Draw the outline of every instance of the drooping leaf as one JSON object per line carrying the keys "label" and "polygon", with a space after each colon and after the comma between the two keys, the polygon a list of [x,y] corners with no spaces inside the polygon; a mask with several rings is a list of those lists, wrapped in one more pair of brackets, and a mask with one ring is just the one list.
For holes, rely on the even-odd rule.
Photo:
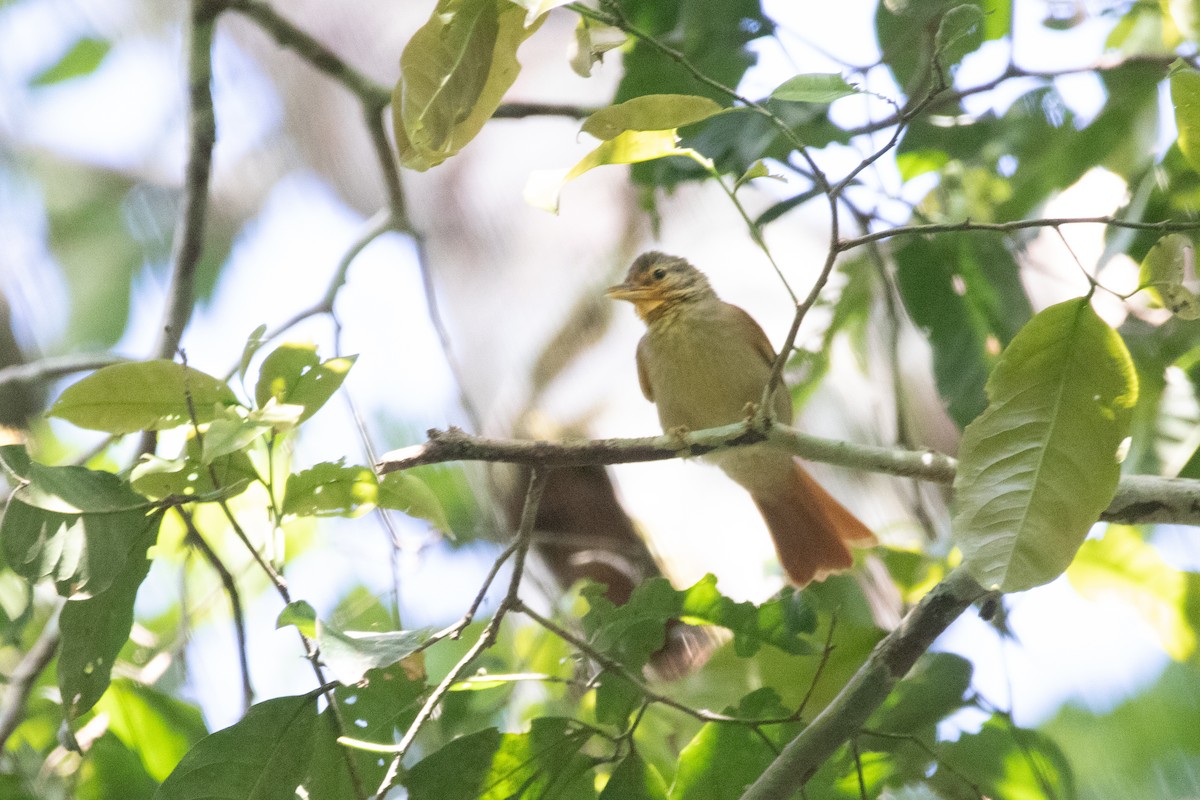
{"label": "drooping leaf", "polygon": [[707,165],[707,160],[694,150],[677,146],[678,138],[674,129],[652,131],[628,130],[603,143],[580,160],[575,166],[568,170],[539,170],[530,174],[524,192],[524,198],[529,204],[554,213],[558,212],[560,192],[566,183],[596,167],[617,164],[631,164],[671,156],[682,156]]}
{"label": "drooping leaf", "polygon": [[154,795],[156,800],[291,800],[306,773],[317,730],[317,716],[314,698],[307,696],[288,696],[268,700],[254,705],[240,721],[203,739],[191,749]]}
{"label": "drooping leaf", "polygon": [[1106,597],[1118,599],[1138,613],[1155,632],[1164,650],[1173,658],[1180,661],[1187,659],[1195,652],[1197,635],[1187,618],[1188,584],[1186,575],[1168,564],[1137,530],[1129,526],[1109,525],[1103,538],[1086,540],[1066,574],[1073,585],[1084,597],[1098,601]]}
{"label": "drooping leaf", "polygon": [[660,131],[676,129],[711,117],[724,111],[724,107],[707,97],[691,95],[658,94],[637,97],[621,103],[605,107],[591,114],[583,123],[582,130],[601,140],[610,140],[627,131]]}
{"label": "drooping leaf", "polygon": [[132,548],[121,572],[114,577],[106,589],[86,599],[74,600],[65,604],[59,621],[61,642],[57,663],[57,678],[63,701],[64,712],[68,721],[77,719],[94,705],[107,689],[116,657],[128,639],[133,621],[133,608],[138,589],[148,573],[150,564],[145,552],[156,540],[163,513],[157,512],[143,519],[143,527],[136,531],[136,547]]}
{"label": "drooping leaf", "polygon": [[1191,68],[1181,61],[1177,61],[1172,67],[1169,80],[1173,106],[1174,105],[1179,147],[1195,171],[1200,172],[1200,72]]}
{"label": "drooping leaf", "polygon": [[955,486],[953,531],[967,567],[984,586],[1015,592],[1047,582],[1064,572],[1090,528],[1113,497],[1119,475],[1118,448],[1128,433],[1138,385],[1129,354],[1119,336],[1097,316],[1086,298],[1060,303],[1037,314],[1007,347],[987,384],[989,407],[964,431]]}
{"label": "drooping leaf", "polygon": [[1155,299],[1182,319],[1191,320],[1200,319],[1200,299],[1184,282],[1196,283],[1196,244],[1191,238],[1182,234],[1169,234],[1158,241],[1146,255],[1141,264],[1139,281]]}
{"label": "drooping leaf", "polygon": [[425,520],[443,533],[449,535],[453,533],[446,513],[438,497],[423,480],[406,472],[390,472],[379,480],[377,502],[380,507],[401,511],[410,516]]}
{"label": "drooping leaf", "polygon": [[302,600],[289,603],[277,618],[276,628],[294,624],[304,635],[316,639],[323,660],[337,681],[348,686],[358,683],[369,670],[391,666],[417,651],[428,639],[431,632],[425,629],[379,632],[341,631],[320,620],[310,604]]}
{"label": "drooping leaf", "polygon": [[125,434],[146,430],[162,430],[192,423],[194,414],[196,423],[205,423],[215,419],[219,409],[236,403],[236,397],[226,383],[198,370],[167,360],[115,364],[102,368],[67,388],[47,413],[67,420],[80,427],[116,434]]}
{"label": "drooping leaf", "polygon": [[824,104],[840,98],[859,93],[859,89],[848,83],[839,73],[811,73],[797,75],[787,80],[775,88],[770,95],[773,99],[791,102],[819,103]]}
{"label": "drooping leaf", "polygon": [[524,8],[506,0],[440,0],[427,22],[411,37],[400,59],[401,76],[393,92],[392,105],[397,147],[401,163],[408,168],[425,171],[459,152],[482,129],[521,70],[515,55],[520,44],[536,30],[544,16],[527,28]]}
{"label": "drooping leaf", "polygon": [[591,800],[596,797],[591,774],[591,761],[579,752],[591,736],[590,732],[578,728],[569,720],[551,717],[533,719],[529,734],[502,734],[493,727],[456,739],[414,765],[405,780],[411,800],[502,800],[521,796],[542,798],[546,800]]}
{"label": "drooping leaf", "polygon": [[368,468],[359,466],[345,466],[342,459],[336,463],[322,462],[309,469],[288,476],[283,508],[283,514],[302,516],[358,516],[372,509],[377,502],[378,486],[374,472]]}
{"label": "drooping leaf", "polygon": [[267,325],[264,323],[255,328],[247,338],[239,363],[237,374],[240,379],[244,381],[248,369],[251,361],[260,348],[266,343],[265,335],[267,330]]}
{"label": "drooping leaf", "polygon": [[668,787],[661,775],[655,767],[647,763],[634,751],[624,758],[614,770],[600,795],[598,800],[668,800]]}
{"label": "drooping leaf", "polygon": [[103,39],[85,37],[76,41],[72,47],[56,62],[39,73],[31,79],[30,85],[36,87],[44,86],[91,74],[99,67],[111,49],[111,42]]}
{"label": "drooping leaf", "polygon": [[277,617],[276,622],[276,629],[293,624],[307,638],[315,638],[317,634],[317,617],[315,609],[306,600],[294,600],[286,605]]}

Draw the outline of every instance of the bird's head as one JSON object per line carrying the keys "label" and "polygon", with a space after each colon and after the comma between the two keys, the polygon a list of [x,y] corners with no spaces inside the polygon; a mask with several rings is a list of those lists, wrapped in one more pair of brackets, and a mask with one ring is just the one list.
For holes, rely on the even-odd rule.
{"label": "bird's head", "polygon": [[680,303],[692,302],[715,296],[705,275],[682,258],[654,251],[641,254],[632,264],[623,283],[608,288],[605,293],[609,298],[629,301],[643,320],[649,322]]}

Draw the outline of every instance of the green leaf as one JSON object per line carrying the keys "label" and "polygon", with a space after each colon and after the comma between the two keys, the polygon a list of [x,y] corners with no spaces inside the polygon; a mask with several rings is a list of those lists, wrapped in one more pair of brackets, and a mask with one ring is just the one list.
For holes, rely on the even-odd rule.
{"label": "green leaf", "polygon": [[689,158],[702,165],[711,166],[705,158],[691,148],[679,148],[677,135],[673,129],[648,131],[628,130],[605,142],[588,154],[569,170],[541,170],[531,173],[525,186],[524,195],[526,202],[533,206],[557,213],[559,206],[559,194],[566,183],[596,167],[617,164],[631,164],[671,156],[681,156]]}
{"label": "green leaf", "polygon": [[[737,800],[776,757],[778,749],[800,730],[800,723],[770,726],[756,731],[747,726],[707,722],[680,753],[679,767],[669,794],[670,800]],[[725,713],[745,718],[785,718],[790,712],[780,704],[779,698],[772,690],[762,689],[745,696],[737,709],[726,709]]]}
{"label": "green leaf", "polygon": [[597,683],[595,707],[597,720],[604,724],[613,726],[623,731],[628,723],[629,716],[644,699],[641,690],[622,674],[611,670],[605,670],[596,679]]}
{"label": "green leaf", "polygon": [[1090,528],[1111,500],[1119,478],[1118,449],[1130,430],[1132,408],[1137,398],[1137,381],[1130,356],[1119,336],[1096,315],[1086,297],[1049,307],[1030,320],[1005,351],[987,384],[989,407],[965,430],[960,450],[952,528],[968,569],[983,585],[1007,592],[1027,589],[1052,580],[1066,569]]}
{"label": "green leaf", "polygon": [[337,463],[323,462],[288,477],[283,508],[284,515],[309,516],[359,516],[376,506],[378,491],[377,480],[373,471],[366,467],[356,466],[346,467],[341,459]]}
{"label": "green leaf", "polygon": [[255,328],[248,337],[244,346],[237,373],[240,379],[244,381],[248,369],[251,361],[260,348],[266,343],[265,335],[267,330],[267,325],[264,323]]}
{"label": "green leaf", "polygon": [[155,794],[156,800],[293,800],[296,790],[306,773],[317,730],[316,702],[309,696],[288,696],[268,700],[254,705],[240,721],[203,739],[188,753]]}
{"label": "green leaf", "polygon": [[113,474],[76,467],[50,467],[30,461],[22,446],[0,447],[0,462],[21,481],[11,494],[0,527],[4,559],[14,571],[32,583],[47,577],[53,580],[63,597],[87,598],[105,591],[125,570],[128,562],[144,556],[143,530],[152,522],[156,531],[159,515],[147,515],[152,503],[130,490],[129,485]]}
{"label": "green leaf", "polygon": [[256,387],[255,397],[259,409],[266,407],[272,398],[279,404],[302,406],[304,411],[295,422],[302,422],[316,413],[340,387],[357,356],[334,358],[321,362],[313,344],[288,343],[279,347],[264,359]]}
{"label": "green leaf", "polygon": [[158,782],[165,780],[191,747],[208,734],[199,708],[148,686],[126,679],[119,679],[112,682],[109,689],[96,705],[99,712],[108,714],[109,728],[140,760],[147,773]]}
{"label": "green leaf", "polygon": [[[406,730],[420,708],[426,686],[423,680],[411,678],[403,664],[368,672],[361,684],[338,687],[335,691],[336,700],[346,723],[348,737],[373,743],[391,743],[396,739],[396,730]],[[337,742],[340,735],[337,719],[329,707],[321,714],[314,752],[304,784],[310,798],[358,798],[347,765],[347,758],[353,760],[362,783],[369,787],[377,787],[383,779],[388,763],[377,754]]]}
{"label": "green leaf", "polygon": [[627,131],[659,131],[675,129],[704,120],[724,111],[724,107],[709,98],[695,95],[655,94],[638,97],[600,109],[589,116],[583,123],[582,130],[601,140],[610,140]]}
{"label": "green leaf", "polygon": [[840,98],[860,93],[858,88],[846,82],[840,74],[830,73],[810,73],[797,75],[787,80],[775,88],[771,93],[771,98],[784,101],[826,104]]}
{"label": "green leaf", "polygon": [[243,450],[249,445],[270,430],[270,426],[231,413],[226,416],[212,421],[204,432],[201,463],[205,465],[211,464],[220,458]]}
{"label": "green leaf", "polygon": [[403,166],[422,172],[456,154],[477,135],[521,70],[516,58],[517,47],[540,26],[541,19],[526,28],[524,9],[508,0],[440,0],[427,22],[414,34],[405,47],[400,62],[401,75],[391,98],[398,155]]}
{"label": "green leaf", "polygon": [[1095,601],[1110,598],[1120,599],[1125,607],[1133,609],[1155,632],[1164,650],[1177,661],[1187,660],[1195,651],[1197,634],[1187,618],[1188,586],[1187,575],[1169,565],[1134,527],[1120,525],[1108,525],[1103,538],[1086,540],[1067,572],[1068,579],[1081,595]]}
{"label": "green leaf", "polygon": [[647,763],[634,751],[624,758],[613,772],[600,795],[598,800],[668,800],[668,786],[656,768]]}
{"label": "green leaf", "polygon": [[390,472],[379,480],[377,502],[380,507],[402,511],[407,515],[427,521],[444,534],[452,535],[452,529],[445,511],[438,497],[424,481],[409,472]]}
{"label": "green leaf", "polygon": [[[109,800],[113,798],[128,798],[132,800],[151,797],[158,784],[146,771],[136,755],[115,736],[110,732],[105,732],[88,746],[86,757],[75,776],[77,782],[71,795],[72,800]],[[11,796],[5,792],[6,800]]]}
{"label": "green leaf", "polygon": [[505,800],[518,797],[538,798],[542,800],[586,800],[596,797],[591,774],[591,761],[579,752],[591,736],[589,731],[576,729],[570,720],[551,717],[534,718],[528,734],[501,734],[493,727],[456,739],[412,766],[405,781],[411,800]]}
{"label": "green leaf", "polygon": [[128,639],[133,621],[133,608],[138,589],[149,571],[150,562],[144,554],[156,540],[163,513],[157,512],[143,519],[143,527],[136,531],[136,546],[132,548],[121,572],[113,578],[107,589],[87,599],[75,600],[66,603],[59,619],[61,642],[57,662],[57,677],[67,721],[77,719],[94,705],[108,687],[113,666],[118,654]]}
{"label": "green leaf", "polygon": [[40,87],[91,74],[99,67],[111,49],[111,41],[86,37],[78,40],[57,62],[36,75],[29,83],[34,87]]}
{"label": "green leaf", "polygon": [[939,767],[930,781],[934,789],[948,797],[962,797],[962,775],[969,775],[976,795],[1014,800],[1044,800],[1048,797],[1071,798],[1077,797],[1071,767],[1062,752],[1048,737],[1034,730],[1016,728],[1002,718],[995,716],[985,722],[978,734],[963,734],[959,739],[941,745],[938,756]]}
{"label": "green leaf", "polygon": [[236,404],[236,398],[226,383],[205,373],[168,360],[117,364],[104,367],[67,388],[49,410],[49,414],[66,420],[80,427],[115,434],[124,434],[147,430],[163,430],[191,423],[193,409],[196,423],[205,423],[214,419],[222,407]]}
{"label": "green leaf", "polygon": [[288,604],[277,618],[276,628],[294,624],[305,636],[316,639],[323,660],[337,681],[347,686],[357,684],[368,670],[390,666],[416,652],[429,638],[431,631],[427,629],[380,632],[341,631],[319,619],[311,605],[301,599]]}
{"label": "green leaf", "polygon": [[1195,171],[1200,172],[1200,73],[1189,67],[1183,61],[1176,61],[1171,69],[1169,79],[1172,102],[1174,106],[1179,148]]}
{"label": "green leaf", "polygon": [[1188,320],[1200,319],[1200,299],[1184,282],[1196,282],[1196,245],[1190,238],[1182,234],[1170,234],[1157,241],[1143,259],[1140,267],[1139,282],[1156,300],[1180,318]]}
{"label": "green leaf", "polygon": [[764,643],[774,645],[785,652],[795,655],[811,654],[817,651],[808,637],[816,630],[817,619],[815,612],[805,601],[803,594],[786,588],[779,597],[757,606],[748,602],[736,602],[718,593],[716,576],[709,574],[683,592],[680,614],[682,621],[692,624],[720,625],[733,633],[735,650],[740,657],[749,657],[755,654]]}
{"label": "green leaf", "polygon": [[183,456],[173,459],[165,459],[152,454],[144,456],[134,467],[130,476],[132,487],[138,492],[152,498],[187,497],[199,502],[211,502],[237,496],[253,482],[259,481],[258,474],[245,451],[236,451],[217,457],[208,465],[201,461],[201,447],[193,432],[189,432]]}
{"label": "green leaf", "polygon": [[875,713],[865,727],[880,731],[913,736],[926,736],[929,744],[933,743],[937,723],[964,705],[966,694],[970,688],[973,669],[971,662],[960,656],[949,653],[927,653],[919,659],[911,671]]}
{"label": "green leaf", "polygon": [[984,13],[978,5],[964,4],[949,9],[941,18],[935,36],[935,50],[936,56],[943,69],[952,72],[966,54],[976,51],[982,44],[984,39]]}

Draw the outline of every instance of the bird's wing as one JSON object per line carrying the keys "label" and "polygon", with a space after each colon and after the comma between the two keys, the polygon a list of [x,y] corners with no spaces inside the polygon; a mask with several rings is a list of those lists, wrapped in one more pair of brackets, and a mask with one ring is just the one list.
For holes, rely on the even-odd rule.
{"label": "bird's wing", "polygon": [[642,391],[647,400],[651,402],[655,402],[651,385],[649,379],[646,362],[648,356],[646,355],[647,343],[646,337],[644,335],[638,345],[636,352],[636,358],[639,382]]}
{"label": "bird's wing", "polygon": [[765,363],[769,366],[773,364],[776,356],[770,341],[761,327],[745,310],[738,306],[726,303],[727,307],[734,316],[740,318],[736,324],[746,331],[756,352],[760,355]]}

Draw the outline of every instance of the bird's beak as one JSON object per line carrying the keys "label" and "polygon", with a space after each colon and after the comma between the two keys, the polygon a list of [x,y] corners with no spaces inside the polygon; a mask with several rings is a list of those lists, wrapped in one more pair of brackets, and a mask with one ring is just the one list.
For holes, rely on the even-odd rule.
{"label": "bird's beak", "polygon": [[628,301],[633,303],[655,299],[657,298],[657,292],[653,289],[646,287],[623,283],[609,287],[605,291],[605,295],[611,299]]}

